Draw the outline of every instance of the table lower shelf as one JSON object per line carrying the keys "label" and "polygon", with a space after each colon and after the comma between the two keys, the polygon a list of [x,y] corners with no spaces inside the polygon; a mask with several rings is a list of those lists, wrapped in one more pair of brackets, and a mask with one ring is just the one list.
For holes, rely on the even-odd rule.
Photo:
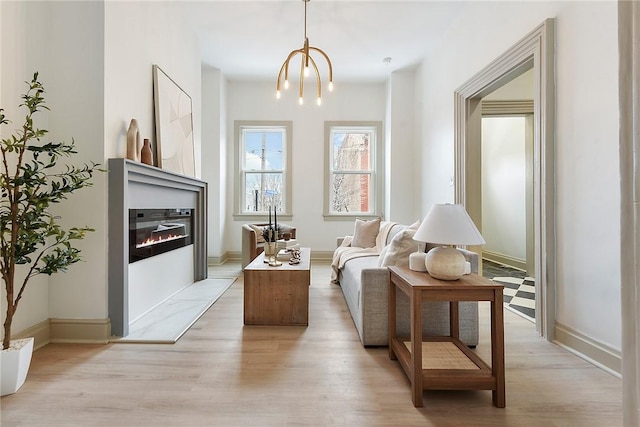
{"label": "table lower shelf", "polygon": [[[479,356],[474,353],[463,343],[455,338],[447,337],[429,337],[422,340],[422,390],[453,390],[464,389],[487,390],[497,390],[497,381],[490,368]],[[411,378],[413,370],[411,351],[411,342],[405,338],[395,338],[391,344],[394,352],[406,374]]]}

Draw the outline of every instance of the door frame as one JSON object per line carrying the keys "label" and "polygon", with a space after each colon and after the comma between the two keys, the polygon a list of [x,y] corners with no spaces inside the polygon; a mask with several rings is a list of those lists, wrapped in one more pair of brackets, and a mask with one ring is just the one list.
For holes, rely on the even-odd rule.
{"label": "door frame", "polygon": [[637,426],[640,421],[640,368],[637,363],[640,352],[640,320],[637,315],[640,310],[640,263],[637,258],[640,252],[640,91],[640,27],[637,23],[640,19],[640,4],[636,2],[618,1],[619,80],[620,126],[621,220],[621,288],[622,346],[623,422],[624,426]]}
{"label": "door frame", "polygon": [[[549,340],[554,340],[556,288],[555,177],[555,85],[554,71],[555,19],[549,18],[533,30],[455,91],[454,115],[455,165],[455,202],[464,205],[476,224],[482,224],[481,205],[481,180],[476,178],[479,176],[481,157],[480,153],[482,108],[481,99],[529,69],[533,68],[534,76],[534,219],[536,310],[536,332]],[[470,248],[477,251],[482,248]]]}

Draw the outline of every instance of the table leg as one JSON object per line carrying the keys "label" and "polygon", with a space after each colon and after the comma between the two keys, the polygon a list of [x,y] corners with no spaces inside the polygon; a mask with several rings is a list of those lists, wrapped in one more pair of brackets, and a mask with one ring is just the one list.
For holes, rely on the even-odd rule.
{"label": "table leg", "polygon": [[492,393],[493,403],[496,407],[503,408],[506,406],[504,351],[504,340],[503,293],[502,289],[494,290],[494,298],[491,302],[491,348],[492,374],[496,379],[496,388]]}
{"label": "table leg", "polygon": [[420,290],[413,289],[410,296],[410,313],[411,335],[411,359],[412,365],[411,373],[412,393],[412,399],[415,407],[423,407],[423,400],[422,353],[422,294]]}
{"label": "table leg", "polygon": [[389,358],[396,361],[397,357],[393,349],[393,341],[396,336],[396,287],[391,278],[389,282],[388,311],[388,328],[389,344],[388,346]]}
{"label": "table leg", "polygon": [[450,304],[450,336],[454,338],[459,339],[459,308],[458,301],[452,301],[448,304]]}

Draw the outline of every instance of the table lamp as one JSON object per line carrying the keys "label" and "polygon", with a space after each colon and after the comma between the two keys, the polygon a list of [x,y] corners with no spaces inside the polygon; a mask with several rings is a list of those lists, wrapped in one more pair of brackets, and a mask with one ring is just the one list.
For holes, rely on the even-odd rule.
{"label": "table lamp", "polygon": [[428,272],[432,277],[443,280],[458,280],[465,272],[466,261],[462,253],[455,249],[454,245],[481,245],[486,243],[466,211],[463,205],[457,204],[436,204],[431,208],[413,237],[417,241],[440,245],[428,251],[425,261],[425,265]]}

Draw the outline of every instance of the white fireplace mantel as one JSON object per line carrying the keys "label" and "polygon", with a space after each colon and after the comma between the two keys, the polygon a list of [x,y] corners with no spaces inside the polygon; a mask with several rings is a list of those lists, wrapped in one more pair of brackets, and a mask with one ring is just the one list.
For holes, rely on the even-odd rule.
{"label": "white fireplace mantel", "polygon": [[207,183],[203,181],[126,159],[114,158],[108,160],[109,176],[109,232],[109,279],[108,305],[112,336],[128,336],[129,328],[129,209],[190,208],[195,210],[193,218],[193,281],[204,280],[207,274]]}

